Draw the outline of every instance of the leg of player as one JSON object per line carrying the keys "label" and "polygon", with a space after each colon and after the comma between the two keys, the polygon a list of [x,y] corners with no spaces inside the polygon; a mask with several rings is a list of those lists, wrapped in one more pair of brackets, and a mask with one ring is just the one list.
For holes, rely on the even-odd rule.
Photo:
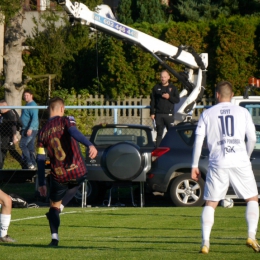
{"label": "leg of player", "polygon": [[74,186],[73,188],[68,189],[63,199],[62,198],[62,203],[60,207],[60,211],[62,212],[62,211],[66,205],[70,202],[77,192],[80,187],[80,185],[76,185],[78,186]]}
{"label": "leg of player", "polygon": [[0,202],[2,206],[2,211],[0,215],[0,223],[1,221],[0,230],[1,234],[0,235],[0,242],[15,242],[15,240],[10,237],[7,233],[8,233],[8,229],[10,224],[11,218],[12,201],[11,197],[2,191],[0,189]]}
{"label": "leg of player", "polygon": [[[68,189],[63,199],[62,198],[62,202],[60,206],[60,213],[61,213],[66,205],[70,202],[77,192],[80,187],[80,185],[79,185],[77,186],[76,186],[70,189]],[[48,220],[49,217],[49,212],[48,212],[45,214]]]}
{"label": "leg of player", "polygon": [[248,228],[248,237],[246,243],[247,246],[253,248],[254,251],[256,252],[260,252],[260,245],[259,245],[257,240],[256,239],[256,232],[258,228],[259,212],[258,196],[256,196],[246,200],[247,204],[246,210],[246,214],[245,215]]}
{"label": "leg of player", "polygon": [[202,238],[202,243],[200,252],[204,254],[208,254],[209,253],[210,243],[210,236],[211,230],[213,226],[214,222],[214,216],[215,210],[218,204],[218,201],[206,201],[205,207],[204,208],[202,212],[201,219]]}
{"label": "leg of player", "polygon": [[58,235],[58,231],[60,224],[60,209],[61,201],[56,202],[52,202],[51,200],[51,205],[48,213],[48,217],[50,228],[52,240],[49,246],[58,246],[59,239]]}

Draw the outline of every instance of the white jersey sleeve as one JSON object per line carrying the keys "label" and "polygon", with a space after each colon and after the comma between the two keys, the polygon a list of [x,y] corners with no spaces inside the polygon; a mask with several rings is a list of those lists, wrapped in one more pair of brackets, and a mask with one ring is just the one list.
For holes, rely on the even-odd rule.
{"label": "white jersey sleeve", "polygon": [[[210,152],[209,161],[210,166],[221,168],[240,167],[246,166],[250,164],[249,156],[248,156],[254,145],[255,133],[255,128],[248,110],[240,106],[234,105],[229,102],[222,102],[203,112],[198,123],[196,134],[198,135],[207,136],[208,147]],[[248,143],[246,146],[245,139],[247,135]]]}

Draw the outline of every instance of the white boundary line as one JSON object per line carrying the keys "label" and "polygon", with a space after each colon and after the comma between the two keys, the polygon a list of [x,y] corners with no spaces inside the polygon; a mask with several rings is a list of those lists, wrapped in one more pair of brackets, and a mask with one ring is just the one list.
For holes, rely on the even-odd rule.
{"label": "white boundary line", "polygon": [[[117,210],[118,208],[102,209],[98,208],[100,209],[93,210],[95,209],[91,210],[83,210],[73,211],[60,213],[60,215],[69,214],[84,212],[85,213],[100,211],[106,211],[113,210]],[[20,221],[33,219],[42,218],[46,218],[46,215],[41,215],[43,216],[39,216],[29,217],[23,218],[11,220],[11,222],[15,222]]]}

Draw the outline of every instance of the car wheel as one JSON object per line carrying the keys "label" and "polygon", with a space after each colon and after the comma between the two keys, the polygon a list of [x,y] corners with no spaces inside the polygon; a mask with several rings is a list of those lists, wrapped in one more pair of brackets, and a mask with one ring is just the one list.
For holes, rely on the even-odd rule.
{"label": "car wheel", "polygon": [[180,175],[173,180],[170,187],[170,195],[171,199],[176,206],[186,207],[201,206],[204,204],[203,196],[204,188],[204,180],[201,178],[197,181],[191,179],[190,174],[186,173]]}
{"label": "car wheel", "polygon": [[[93,181],[87,181],[87,187],[86,185],[87,195],[87,203],[88,205],[97,201],[100,196],[100,190],[101,192],[100,186],[97,182]],[[81,203],[82,199],[82,185],[81,185],[74,197],[77,202],[80,203]]]}
{"label": "car wheel", "polygon": [[109,147],[104,153],[102,159],[102,164],[106,170],[106,171],[114,180],[127,181],[132,181],[140,175],[143,170],[144,166],[144,159],[141,154],[139,146],[137,146],[131,143],[123,142],[125,143],[119,143]]}

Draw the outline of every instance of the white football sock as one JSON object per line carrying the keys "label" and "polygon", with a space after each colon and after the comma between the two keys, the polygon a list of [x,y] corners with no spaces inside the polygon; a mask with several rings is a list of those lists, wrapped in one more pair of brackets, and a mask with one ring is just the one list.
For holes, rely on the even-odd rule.
{"label": "white football sock", "polygon": [[60,207],[60,212],[62,212],[64,208],[63,204],[61,204]]}
{"label": "white football sock", "polygon": [[255,238],[258,226],[259,214],[259,205],[257,201],[249,201],[247,204],[245,216],[246,218],[248,229],[248,237],[255,240]]}
{"label": "white football sock", "polygon": [[52,239],[60,240],[59,239],[59,237],[57,233],[52,233],[54,234],[51,234]]}
{"label": "white football sock", "polygon": [[1,232],[0,237],[3,237],[7,235],[8,230],[10,223],[11,219],[11,215],[1,214],[0,215],[1,230],[0,230]]}
{"label": "white football sock", "polygon": [[202,233],[202,246],[205,245],[209,248],[210,235],[212,227],[214,223],[214,216],[215,210],[213,207],[209,206],[205,206],[202,213],[201,217]]}

